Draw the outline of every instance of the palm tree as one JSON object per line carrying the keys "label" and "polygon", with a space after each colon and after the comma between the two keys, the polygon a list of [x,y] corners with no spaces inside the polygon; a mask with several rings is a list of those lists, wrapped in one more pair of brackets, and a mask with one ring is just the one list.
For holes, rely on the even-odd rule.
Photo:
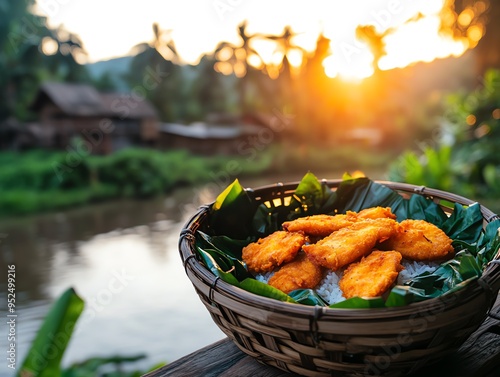
{"label": "palm tree", "polygon": [[[274,66],[272,65],[267,67],[268,71],[274,68],[277,71],[278,75],[283,74],[287,76],[288,78],[292,76],[292,71],[290,61],[291,54],[295,53],[299,53],[303,59],[306,51],[301,47],[294,44],[292,41],[298,34],[293,32],[290,26],[285,26],[285,27],[281,35],[260,35],[258,36],[275,42],[276,46],[274,53],[280,60]],[[271,73],[272,77],[275,74]]]}
{"label": "palm tree", "polygon": [[[248,35],[246,31],[247,25],[247,21],[243,21],[238,27],[238,35],[241,42],[238,44],[232,44],[228,42],[221,42],[217,47],[215,51],[215,55],[218,61],[215,66],[216,70],[229,74],[234,73],[237,77],[242,78],[246,75],[252,65],[258,68],[262,67],[263,63],[262,59],[257,51],[252,46],[252,42],[257,35],[257,34]],[[251,64],[251,59],[255,60],[253,64]]]}
{"label": "palm tree", "polygon": [[177,51],[174,41],[172,37],[172,29],[164,30],[161,29],[158,23],[153,23],[152,28],[154,37],[151,41],[147,42],[143,42],[136,45],[132,48],[133,55],[137,55],[148,50],[154,50],[161,55],[164,59],[172,62],[176,64],[180,63],[180,58]]}
{"label": "palm tree", "polygon": [[255,34],[249,35],[246,30],[247,28],[247,21],[243,21],[238,27],[238,35],[240,40],[240,44],[232,44],[227,42],[223,42],[218,45],[215,52],[216,62],[214,65],[214,69],[227,75],[234,74],[238,79],[238,88],[240,103],[240,109],[242,113],[247,113],[250,109],[250,104],[251,100],[249,95],[253,83],[258,86],[259,77],[257,75],[264,65],[262,58],[259,54],[252,46],[252,42],[257,35]]}
{"label": "palm tree", "polygon": [[368,45],[372,53],[373,57],[373,63],[372,63],[375,74],[376,73],[380,72],[379,62],[381,58],[387,54],[385,47],[384,39],[388,34],[392,33],[394,29],[390,28],[383,32],[377,32],[374,25],[361,25],[356,28],[356,35],[358,39],[365,41]]}
{"label": "palm tree", "polygon": [[[152,26],[154,37],[151,41],[141,43],[133,47],[134,56],[129,70],[125,79],[131,88],[140,87],[144,89],[146,96],[156,108],[160,114],[160,118],[165,121],[173,121],[183,117],[185,112],[186,102],[184,99],[185,93],[183,82],[184,79],[179,57],[171,34],[171,30],[161,30],[158,24],[154,23]],[[148,85],[143,84],[148,81]]]}
{"label": "palm tree", "polygon": [[300,56],[301,64],[303,64],[305,54],[305,50],[301,47],[293,43],[293,39],[299,34],[293,32],[292,28],[289,26],[285,26],[282,33],[279,35],[259,35],[259,37],[275,42],[276,48],[275,46],[274,56],[278,58],[273,60],[277,62],[266,67],[267,72],[270,77],[278,79],[280,94],[281,105],[287,107],[291,107],[296,110],[297,106],[296,88],[294,86],[292,67],[290,63],[290,58],[293,53],[298,53]]}

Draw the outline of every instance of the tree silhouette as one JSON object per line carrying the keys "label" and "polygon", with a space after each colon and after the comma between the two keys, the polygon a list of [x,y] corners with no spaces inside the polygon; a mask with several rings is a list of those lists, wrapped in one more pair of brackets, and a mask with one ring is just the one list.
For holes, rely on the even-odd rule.
{"label": "tree silhouette", "polygon": [[[300,92],[301,107],[303,107],[302,113],[305,119],[300,119],[302,138],[309,139],[316,138],[316,140],[326,140],[327,132],[328,128],[332,126],[332,118],[336,112],[332,102],[332,97],[330,94],[334,85],[333,81],[326,76],[323,64],[324,60],[331,54],[330,47],[330,39],[320,33],[316,43],[316,47],[311,56],[306,57],[301,74],[300,79],[303,88]],[[314,132],[311,132],[311,124],[315,125]],[[329,109],[329,111],[324,111],[324,109]]]}
{"label": "tree silhouette", "polygon": [[186,104],[187,88],[185,88],[182,68],[178,63],[180,59],[171,36],[171,30],[161,30],[158,24],[154,23],[152,27],[154,38],[149,42],[140,43],[133,48],[134,57],[131,63],[130,69],[125,78],[130,87],[134,90],[139,91],[153,104],[158,111],[161,119],[165,121],[175,121],[183,118],[186,114]]}
{"label": "tree silhouette", "polygon": [[[217,61],[214,66],[216,70],[225,74],[234,74],[238,79],[237,86],[239,95],[240,109],[242,113],[250,112],[252,100],[251,95],[251,90],[259,86],[259,70],[263,67],[263,63],[262,59],[258,53],[252,46],[252,41],[256,38],[256,34],[249,35],[246,30],[247,28],[247,20],[238,25],[237,31],[240,43],[235,45],[227,42],[220,43],[217,48],[215,54]],[[253,58],[259,63],[254,63],[255,69],[250,63]]]}
{"label": "tree silhouette", "polygon": [[295,44],[293,40],[298,34],[293,32],[291,26],[285,26],[281,35],[267,35],[259,34],[258,37],[274,42],[275,44],[274,56],[278,56],[277,62],[266,65],[266,70],[269,76],[277,79],[278,85],[280,105],[286,108],[296,110],[298,106],[296,94],[297,89],[294,84],[292,68],[290,61],[291,53],[299,53],[302,65],[306,52],[303,48]]}
{"label": "tree silhouette", "polygon": [[47,80],[63,81],[68,80],[76,82],[88,81],[89,77],[86,68],[78,63],[77,59],[85,54],[81,41],[74,35],[61,28],[54,30],[47,26],[46,18],[30,12],[36,2],[33,0],[20,0],[16,1],[2,1],[0,8],[0,81],[0,121],[9,117],[15,117],[21,120],[26,120],[34,116],[28,109],[42,81]]}
{"label": "tree silhouette", "polygon": [[383,32],[377,32],[374,25],[361,25],[356,28],[356,34],[357,38],[367,43],[370,49],[373,56],[373,61],[372,65],[375,73],[377,73],[380,71],[379,64],[380,59],[388,53],[386,52],[384,38],[389,34],[393,32],[393,29],[388,29]]}
{"label": "tree silhouette", "polygon": [[222,71],[225,73],[234,73],[239,78],[243,78],[250,69],[251,65],[250,62],[253,57],[259,62],[256,67],[261,67],[263,63],[259,54],[252,46],[252,42],[258,34],[247,35],[247,21],[243,21],[238,27],[238,36],[240,40],[240,43],[235,45],[227,42],[222,42],[216,47],[215,54],[219,63],[224,65],[216,65],[216,70]]}
{"label": "tree silhouette", "polygon": [[215,59],[212,53],[209,55],[204,55],[196,67],[197,74],[197,78],[193,83],[189,99],[193,100],[197,108],[198,116],[200,118],[206,118],[207,115],[215,113],[222,113],[227,111],[228,93],[227,89],[224,85],[224,76],[220,73],[214,70]]}
{"label": "tree silhouette", "polygon": [[497,22],[500,18],[500,1],[482,0],[478,1],[468,0],[447,0],[441,14],[441,28],[444,33],[451,34],[456,40],[461,40],[470,48],[474,48],[477,58],[477,73],[482,76],[488,68],[500,68],[500,52],[497,46],[500,45],[500,23]]}
{"label": "tree silhouette", "polygon": [[[283,74],[288,77],[292,77],[292,71],[290,61],[290,57],[293,52],[298,52],[301,56],[302,59],[305,54],[305,50],[301,47],[293,43],[293,38],[300,34],[294,32],[290,26],[285,26],[285,27],[281,35],[263,35],[259,34],[258,36],[274,42],[275,42],[276,46],[274,53],[274,55],[278,55],[280,59],[278,63],[274,66],[279,74]],[[268,71],[274,67],[271,65],[267,67]],[[273,76],[272,72],[269,76]]]}
{"label": "tree silhouette", "polygon": [[164,30],[161,29],[158,23],[153,23],[152,25],[153,35],[154,37],[151,41],[147,42],[140,43],[134,46],[132,50],[134,54],[138,54],[150,50],[156,50],[164,59],[172,62],[178,64],[180,60],[172,35],[172,29]]}

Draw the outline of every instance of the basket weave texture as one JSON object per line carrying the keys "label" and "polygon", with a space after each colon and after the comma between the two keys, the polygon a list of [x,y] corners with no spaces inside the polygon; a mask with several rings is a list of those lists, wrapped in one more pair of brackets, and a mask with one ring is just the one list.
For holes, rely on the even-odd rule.
{"label": "basket weave texture", "polygon": [[[222,281],[200,263],[195,257],[194,234],[208,218],[209,205],[201,208],[186,224],[179,241],[179,251],[188,276],[200,298],[216,324],[242,351],[263,363],[291,372],[311,377],[330,376],[355,376],[372,375],[399,376],[413,373],[421,367],[428,365],[457,350],[460,346],[484,321],[497,296],[500,286],[500,264],[490,263],[480,278],[468,284],[462,289],[447,295],[402,307],[369,309],[336,309],[287,303],[256,295]],[[378,182],[385,185],[407,198],[413,195],[422,195],[439,203],[444,201],[468,205],[475,203],[469,199],[446,192],[402,183]],[[282,205],[293,194],[298,182],[286,184],[279,184],[246,191],[259,203],[267,202],[274,206]],[[499,217],[486,208],[481,207],[485,225]],[[335,190],[341,180],[325,180],[321,182]],[[445,211],[450,212],[450,208],[442,206]]]}

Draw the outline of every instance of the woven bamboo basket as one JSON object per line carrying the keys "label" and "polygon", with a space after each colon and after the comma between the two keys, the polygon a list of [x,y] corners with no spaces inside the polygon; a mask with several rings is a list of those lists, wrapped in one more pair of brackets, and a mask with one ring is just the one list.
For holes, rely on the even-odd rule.
{"label": "woven bamboo basket", "polygon": [[[500,267],[497,255],[495,260],[487,266],[482,276],[456,292],[402,307],[369,309],[338,309],[302,305],[282,302],[253,294],[224,282],[215,276],[198,261],[194,252],[194,234],[206,220],[209,212],[209,206],[204,206],[187,222],[180,236],[179,248],[186,272],[201,300],[218,326],[242,351],[263,363],[291,372],[310,377],[331,376],[352,376],[373,375],[396,376],[411,374],[423,366],[429,365],[457,350],[460,346],[484,321],[496,299],[500,286]],[[469,205],[474,201],[446,192],[402,183],[378,182],[387,186],[407,198],[413,195],[422,195],[432,199],[439,204],[443,201]],[[271,205],[283,205],[297,187],[296,183],[279,184],[246,191],[258,202],[267,202]],[[498,217],[491,210],[481,207],[485,225]],[[321,181],[334,190],[342,180],[325,180]],[[447,213],[452,212],[448,207],[442,206]]]}

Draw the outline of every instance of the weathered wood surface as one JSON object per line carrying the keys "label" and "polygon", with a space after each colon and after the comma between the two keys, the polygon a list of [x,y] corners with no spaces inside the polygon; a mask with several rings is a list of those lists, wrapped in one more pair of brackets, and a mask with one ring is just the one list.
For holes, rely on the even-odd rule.
{"label": "weathered wood surface", "polygon": [[[230,339],[226,338],[171,363],[155,371],[148,373],[143,377],[164,377],[168,376],[191,377],[291,377],[298,376],[272,367],[261,364],[251,357],[242,352]],[[472,335],[455,354],[445,358],[437,364],[419,370],[414,376],[437,377],[451,376],[456,377],[500,377],[500,321],[488,318],[476,332]],[[492,312],[500,317],[500,294]]]}

